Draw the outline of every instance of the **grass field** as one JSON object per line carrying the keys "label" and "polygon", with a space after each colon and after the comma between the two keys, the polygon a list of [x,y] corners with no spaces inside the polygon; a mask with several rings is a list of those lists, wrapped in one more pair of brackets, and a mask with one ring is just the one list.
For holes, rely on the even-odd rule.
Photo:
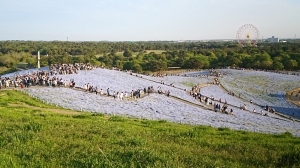
{"label": "grass field", "polygon": [[160,54],[166,51],[164,50],[146,50],[145,49],[146,53],[150,53],[153,52],[157,54]]}
{"label": "grass field", "polygon": [[13,90],[9,91],[0,91],[0,167],[300,167],[300,139],[288,133],[277,135],[254,133],[243,131],[233,131],[223,127],[218,129],[207,126],[196,126],[171,123],[164,120],[155,121],[114,116],[109,116],[101,114],[86,113],[68,110],[48,105],[19,91]]}

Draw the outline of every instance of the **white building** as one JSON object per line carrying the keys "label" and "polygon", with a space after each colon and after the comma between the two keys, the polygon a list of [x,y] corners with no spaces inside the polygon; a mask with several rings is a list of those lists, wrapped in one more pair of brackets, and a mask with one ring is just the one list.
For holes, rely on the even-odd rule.
{"label": "white building", "polygon": [[279,42],[279,38],[274,38],[274,36],[271,37],[273,38],[269,38],[265,41],[269,42],[273,42],[274,43]]}

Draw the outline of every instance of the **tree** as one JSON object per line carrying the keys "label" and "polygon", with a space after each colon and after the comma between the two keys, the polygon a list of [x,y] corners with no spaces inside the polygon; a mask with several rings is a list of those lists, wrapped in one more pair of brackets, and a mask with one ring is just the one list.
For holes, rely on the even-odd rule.
{"label": "tree", "polygon": [[131,51],[128,49],[126,49],[123,54],[124,57],[131,57],[132,55],[132,51]]}
{"label": "tree", "polygon": [[273,64],[273,62],[271,61],[262,61],[260,64],[260,68],[265,69],[271,69]]}
{"label": "tree", "polygon": [[79,64],[80,63],[84,63],[85,61],[84,57],[82,56],[78,56],[77,60]]}
{"label": "tree", "polygon": [[123,62],[119,60],[117,60],[116,63],[116,67],[122,70],[123,70]]}
{"label": "tree", "polygon": [[204,66],[203,65],[200,59],[195,57],[190,58],[186,63],[185,66],[186,68],[195,69],[200,69]]}
{"label": "tree", "polygon": [[149,70],[154,71],[161,71],[167,69],[167,62],[155,60],[151,60],[150,62],[149,60],[148,66],[147,66]]}
{"label": "tree", "polygon": [[136,63],[136,64],[133,65],[132,69],[136,72],[141,73],[142,72],[142,68],[141,65]]}
{"label": "tree", "polygon": [[289,60],[284,63],[284,67],[288,70],[294,70],[294,67],[295,69],[298,65],[298,62],[295,60],[291,59]]}
{"label": "tree", "polygon": [[97,60],[104,62],[107,67],[111,67],[113,64],[113,60],[108,56],[99,57],[102,58]]}
{"label": "tree", "polygon": [[34,67],[36,67],[37,63],[37,61],[36,57],[30,57],[26,59],[26,63],[27,62],[29,66]]}
{"label": "tree", "polygon": [[284,66],[281,62],[274,62],[273,64],[273,68],[276,70],[281,70],[285,67]]}
{"label": "tree", "polygon": [[3,55],[5,56],[1,56],[0,59],[0,65],[5,66],[8,68],[14,68],[16,65],[16,61],[15,63],[14,59],[7,55]]}
{"label": "tree", "polygon": [[71,63],[72,61],[72,57],[69,55],[66,54],[62,56],[62,63]]}

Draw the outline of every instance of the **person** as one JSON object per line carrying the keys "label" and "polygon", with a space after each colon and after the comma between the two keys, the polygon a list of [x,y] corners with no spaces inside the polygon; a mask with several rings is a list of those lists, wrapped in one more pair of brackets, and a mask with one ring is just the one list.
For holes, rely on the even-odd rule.
{"label": "person", "polygon": [[253,112],[256,113],[256,109],[254,108]]}
{"label": "person", "polygon": [[87,91],[88,89],[88,87],[86,83],[84,86],[84,90]]}
{"label": "person", "polygon": [[124,93],[122,91],[119,97],[120,97],[120,100],[123,100]]}
{"label": "person", "polygon": [[214,109],[216,113],[218,110],[218,104],[216,104]]}
{"label": "person", "polygon": [[74,80],[72,82],[72,88],[75,88],[75,84],[76,84]]}
{"label": "person", "polygon": [[[134,90],[132,90],[131,93],[131,98],[134,98]],[[146,92],[145,91],[145,93],[146,93]]]}
{"label": "person", "polygon": [[198,95],[199,101],[202,102],[201,96],[202,97],[201,93],[199,91]]}
{"label": "person", "polygon": [[[70,79],[69,86],[71,89],[72,87],[72,81]],[[25,86],[26,88],[26,85]]]}
{"label": "person", "polygon": [[107,92],[107,96],[110,96],[110,92],[108,87]]}
{"label": "person", "polygon": [[88,91],[89,87],[89,83],[87,83],[85,87],[86,91]]}
{"label": "person", "polygon": [[97,96],[98,92],[98,87],[95,87],[94,93],[95,92]]}
{"label": "person", "polygon": [[230,114],[233,115],[234,115],[232,107],[230,110]]}
{"label": "person", "polygon": [[170,95],[170,91],[168,89],[167,94],[168,98]]}
{"label": "person", "polygon": [[113,94],[114,100],[116,98],[116,94],[114,90],[113,92]]}

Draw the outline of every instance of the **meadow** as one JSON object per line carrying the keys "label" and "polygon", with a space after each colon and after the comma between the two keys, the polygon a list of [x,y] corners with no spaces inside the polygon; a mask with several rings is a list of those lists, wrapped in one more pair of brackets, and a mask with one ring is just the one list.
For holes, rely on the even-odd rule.
{"label": "meadow", "polygon": [[81,112],[45,104],[40,100],[33,98],[22,92],[15,90],[0,91],[0,128],[0,167],[7,167],[300,167],[300,139],[287,132],[280,134],[267,134],[245,131],[234,131],[227,128],[214,128],[210,126],[179,124],[162,120],[151,120],[136,118],[128,118],[98,113]]}

